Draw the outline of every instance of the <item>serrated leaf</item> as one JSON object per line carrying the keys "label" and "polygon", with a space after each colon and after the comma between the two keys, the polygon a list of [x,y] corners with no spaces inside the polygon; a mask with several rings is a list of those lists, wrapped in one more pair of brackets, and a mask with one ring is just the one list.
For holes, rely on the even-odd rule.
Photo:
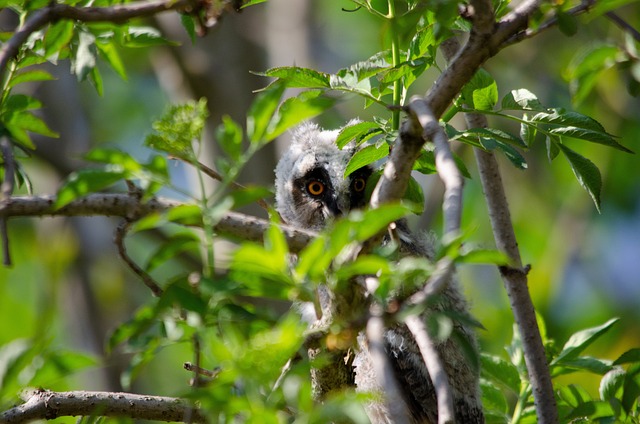
{"label": "serrated leaf", "polygon": [[600,132],[587,129],[572,127],[560,127],[551,129],[550,132],[559,136],[574,138],[591,142],[608,146],[629,153],[633,153],[633,152],[620,144],[611,136],[604,132]]}
{"label": "serrated leaf", "polygon": [[502,98],[501,108],[509,110],[518,110],[541,111],[547,110],[540,102],[535,94],[526,89],[516,89],[518,90],[513,90]]}
{"label": "serrated leaf", "polygon": [[252,104],[247,114],[246,123],[246,129],[247,135],[251,143],[261,143],[265,141],[263,137],[278,106],[281,97],[286,87],[285,83],[279,81],[272,84],[257,95]]}
{"label": "serrated leaf", "polygon": [[32,69],[20,73],[13,77],[10,82],[9,85],[10,88],[14,87],[19,84],[26,82],[43,81],[54,80],[55,78],[48,72],[43,70],[37,69]]}
{"label": "serrated leaf", "polygon": [[265,138],[266,142],[272,140],[290,128],[305,120],[315,117],[331,107],[335,104],[335,99],[325,96],[323,90],[310,90],[302,93],[297,96],[286,99],[280,106],[270,122]]}
{"label": "serrated leaf", "polygon": [[479,69],[469,82],[462,88],[462,95],[466,104],[473,109],[483,111],[491,111],[498,102],[498,91],[496,82],[490,74],[485,69]]}
{"label": "serrated leaf", "polygon": [[390,54],[387,50],[376,54],[365,61],[358,62],[346,68],[341,69],[335,74],[340,77],[345,77],[349,75],[354,75],[358,82],[376,75],[390,68],[390,65],[386,58],[390,56]]}
{"label": "serrated leaf", "polygon": [[74,31],[74,22],[71,20],[62,19],[51,26],[46,33],[44,39],[44,47],[45,51],[44,56],[47,58],[59,52],[63,48],[69,44],[73,37]]}
{"label": "serrated leaf", "polygon": [[145,145],[154,149],[165,152],[188,161],[195,161],[195,152],[193,146],[194,142],[200,143],[208,113],[206,100],[201,98],[198,102],[192,101],[183,104],[170,106],[163,116],[152,124],[154,132],[146,137],[145,141]]}
{"label": "serrated leaf", "polygon": [[270,69],[262,73],[257,73],[260,75],[276,78],[282,81],[286,88],[329,88],[329,75],[309,68],[293,67],[279,67]]}
{"label": "serrated leaf", "polygon": [[493,382],[498,383],[509,389],[516,394],[520,392],[521,380],[517,368],[512,364],[499,357],[486,354],[481,354],[481,373],[488,379]]}
{"label": "serrated leaf", "polygon": [[351,157],[346,167],[344,174],[345,178],[355,171],[361,168],[385,157],[389,155],[389,147],[387,143],[381,143],[380,146],[373,145],[369,145],[358,151]]}
{"label": "serrated leaf", "polygon": [[602,181],[599,169],[589,160],[562,144],[554,143],[563,153],[569,162],[574,173],[574,174],[583,188],[589,193],[598,211],[600,211],[600,194],[602,186]]}
{"label": "serrated leaf", "polygon": [[374,136],[383,132],[378,123],[365,121],[366,122],[359,122],[345,127],[340,131],[336,140],[336,145],[341,149],[351,141],[355,141],[357,146],[358,145]]}
{"label": "serrated leaf", "polygon": [[431,58],[433,56],[436,44],[436,40],[434,30],[434,25],[429,25],[429,26],[417,32],[414,36],[410,43],[408,53],[408,60],[412,60],[427,55]]}
{"label": "serrated leaf", "polygon": [[229,157],[232,161],[238,161],[242,153],[242,146],[243,132],[241,127],[228,115],[223,115],[221,124],[216,129],[216,139],[222,149]]}
{"label": "serrated leaf", "polygon": [[54,204],[54,209],[59,209],[71,202],[79,198],[91,193],[97,192],[116,183],[125,177],[125,171],[121,170],[104,170],[84,169],[71,174],[58,191],[56,200]]}
{"label": "serrated leaf", "polygon": [[552,361],[552,364],[560,364],[564,361],[572,360],[578,357],[579,354],[591,344],[608,331],[620,319],[614,318],[599,326],[583,330],[573,334],[565,344],[562,349],[561,353]]}
{"label": "serrated leaf", "polygon": [[[425,59],[414,59],[414,60],[403,62],[396,66],[384,72],[379,81],[384,84],[390,84],[399,79],[415,74],[422,74],[429,64]],[[405,87],[410,85],[405,82]],[[415,78],[410,81],[413,82]]]}

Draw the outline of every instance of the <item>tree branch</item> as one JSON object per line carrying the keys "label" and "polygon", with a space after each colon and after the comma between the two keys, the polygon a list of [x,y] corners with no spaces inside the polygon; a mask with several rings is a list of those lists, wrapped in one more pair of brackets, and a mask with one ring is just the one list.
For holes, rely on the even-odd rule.
{"label": "tree branch", "polygon": [[[11,141],[5,135],[0,140],[0,150],[3,158],[4,178],[0,187],[0,212],[5,208],[8,201],[11,197],[14,191],[15,171],[15,162],[13,154]],[[3,215],[0,219],[0,236],[2,244],[3,265],[7,266],[11,266],[10,243],[9,244],[7,221]]]}
{"label": "tree branch", "polygon": [[163,291],[159,284],[143,269],[129,256],[125,244],[124,239],[130,226],[130,222],[127,219],[117,226],[114,235],[114,242],[117,247],[118,253],[121,258],[127,265],[143,282],[151,291],[155,297],[159,297],[162,295]]}
{"label": "tree branch", "polygon": [[[114,216],[126,218],[130,217],[131,210],[137,210],[137,218],[154,213],[159,213],[184,204],[176,201],[160,198],[155,198],[143,203],[133,196],[126,194],[92,194],[76,200],[59,209],[54,208],[56,196],[11,197],[3,210],[0,211],[0,217],[6,217],[29,216],[33,217],[56,216]],[[235,212],[228,212],[214,227],[216,232],[236,239],[259,242],[263,240],[263,235],[270,223],[263,219]],[[280,225],[292,252],[297,252],[304,248],[316,234],[310,231],[299,229],[286,225]]]}
{"label": "tree branch", "polygon": [[4,75],[9,62],[19,53],[21,47],[31,34],[39,30],[49,23],[62,19],[69,19],[86,22],[99,22],[104,21],[119,22],[128,20],[133,18],[149,16],[166,11],[175,10],[193,12],[199,7],[204,7],[205,1],[199,0],[155,0],[151,1],[105,7],[76,7],[65,4],[52,2],[47,6],[33,13],[6,43],[0,52],[0,81],[4,79]]}
{"label": "tree branch", "polygon": [[191,422],[205,423],[206,419],[199,410],[195,409],[183,400],[177,398],[142,395],[128,393],[79,391],[69,392],[54,392],[46,390],[39,389],[29,392],[25,403],[0,413],[0,422],[4,424],[18,424],[40,419],[49,420],[64,416],[88,416],[96,414],[112,417],[126,417],[139,420],[174,421],[183,421],[186,411],[190,408],[192,409]]}

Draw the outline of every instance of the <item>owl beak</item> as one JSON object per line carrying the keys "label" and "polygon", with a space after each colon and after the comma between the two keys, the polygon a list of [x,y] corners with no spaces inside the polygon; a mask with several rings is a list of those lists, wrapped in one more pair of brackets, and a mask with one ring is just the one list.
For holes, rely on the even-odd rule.
{"label": "owl beak", "polygon": [[325,212],[325,214],[329,217],[334,217],[341,216],[343,213],[340,207],[336,198],[332,196],[327,201],[324,206]]}

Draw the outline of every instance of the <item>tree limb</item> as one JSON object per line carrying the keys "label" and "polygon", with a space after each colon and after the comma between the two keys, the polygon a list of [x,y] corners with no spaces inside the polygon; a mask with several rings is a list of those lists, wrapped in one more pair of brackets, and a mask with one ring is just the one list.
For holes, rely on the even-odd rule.
{"label": "tree limb", "polygon": [[31,34],[39,30],[49,23],[62,19],[69,19],[86,22],[122,22],[133,18],[149,16],[166,11],[173,10],[192,12],[200,5],[204,6],[204,0],[153,0],[146,2],[139,2],[108,7],[77,7],[61,3],[52,2],[47,6],[34,12],[4,45],[0,53],[0,80],[4,80],[4,75],[9,62],[19,53],[21,47]]}
{"label": "tree limb", "polygon": [[[0,217],[8,217],[29,216],[33,217],[56,216],[113,216],[129,218],[132,210],[137,210],[138,217],[161,212],[185,204],[173,200],[158,198],[154,198],[146,202],[140,203],[138,199],[128,194],[92,194],[76,200],[59,209],[54,208],[56,196],[36,196],[28,197],[16,196],[9,199],[4,209],[0,211]],[[215,231],[235,239],[260,242],[270,223],[263,219],[235,212],[228,212],[214,227]],[[304,248],[316,234],[310,231],[299,229],[286,225],[280,225],[292,252],[297,252]]]}
{"label": "tree limb", "polygon": [[40,419],[49,420],[64,416],[89,416],[97,414],[110,417],[126,417],[139,420],[174,421],[183,421],[187,410],[192,408],[191,422],[205,423],[206,419],[199,410],[195,409],[183,400],[177,398],[143,395],[127,393],[78,391],[66,392],[56,392],[40,389],[27,392],[26,402],[22,404],[0,413],[0,423],[7,424],[18,424]]}

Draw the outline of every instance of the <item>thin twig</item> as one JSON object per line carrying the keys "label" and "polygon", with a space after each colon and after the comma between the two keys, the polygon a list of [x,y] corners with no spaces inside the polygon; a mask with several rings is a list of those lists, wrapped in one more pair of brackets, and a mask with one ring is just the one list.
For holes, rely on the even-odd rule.
{"label": "thin twig", "polygon": [[150,289],[154,296],[159,297],[162,295],[163,291],[159,284],[128,255],[125,244],[124,239],[131,224],[128,220],[126,220],[116,227],[114,238],[114,242],[117,247],[119,255],[127,265],[136,275],[140,277],[144,284]]}
{"label": "thin twig", "polygon": [[193,372],[197,374],[212,378],[216,378],[222,369],[219,367],[214,368],[214,370],[210,370],[203,368],[197,366],[189,362],[185,362],[183,365],[183,368],[188,371]]}
{"label": "thin twig", "polygon": [[638,42],[640,42],[640,32],[616,13],[612,11],[609,11],[604,14],[620,28],[624,31],[628,33]]}

